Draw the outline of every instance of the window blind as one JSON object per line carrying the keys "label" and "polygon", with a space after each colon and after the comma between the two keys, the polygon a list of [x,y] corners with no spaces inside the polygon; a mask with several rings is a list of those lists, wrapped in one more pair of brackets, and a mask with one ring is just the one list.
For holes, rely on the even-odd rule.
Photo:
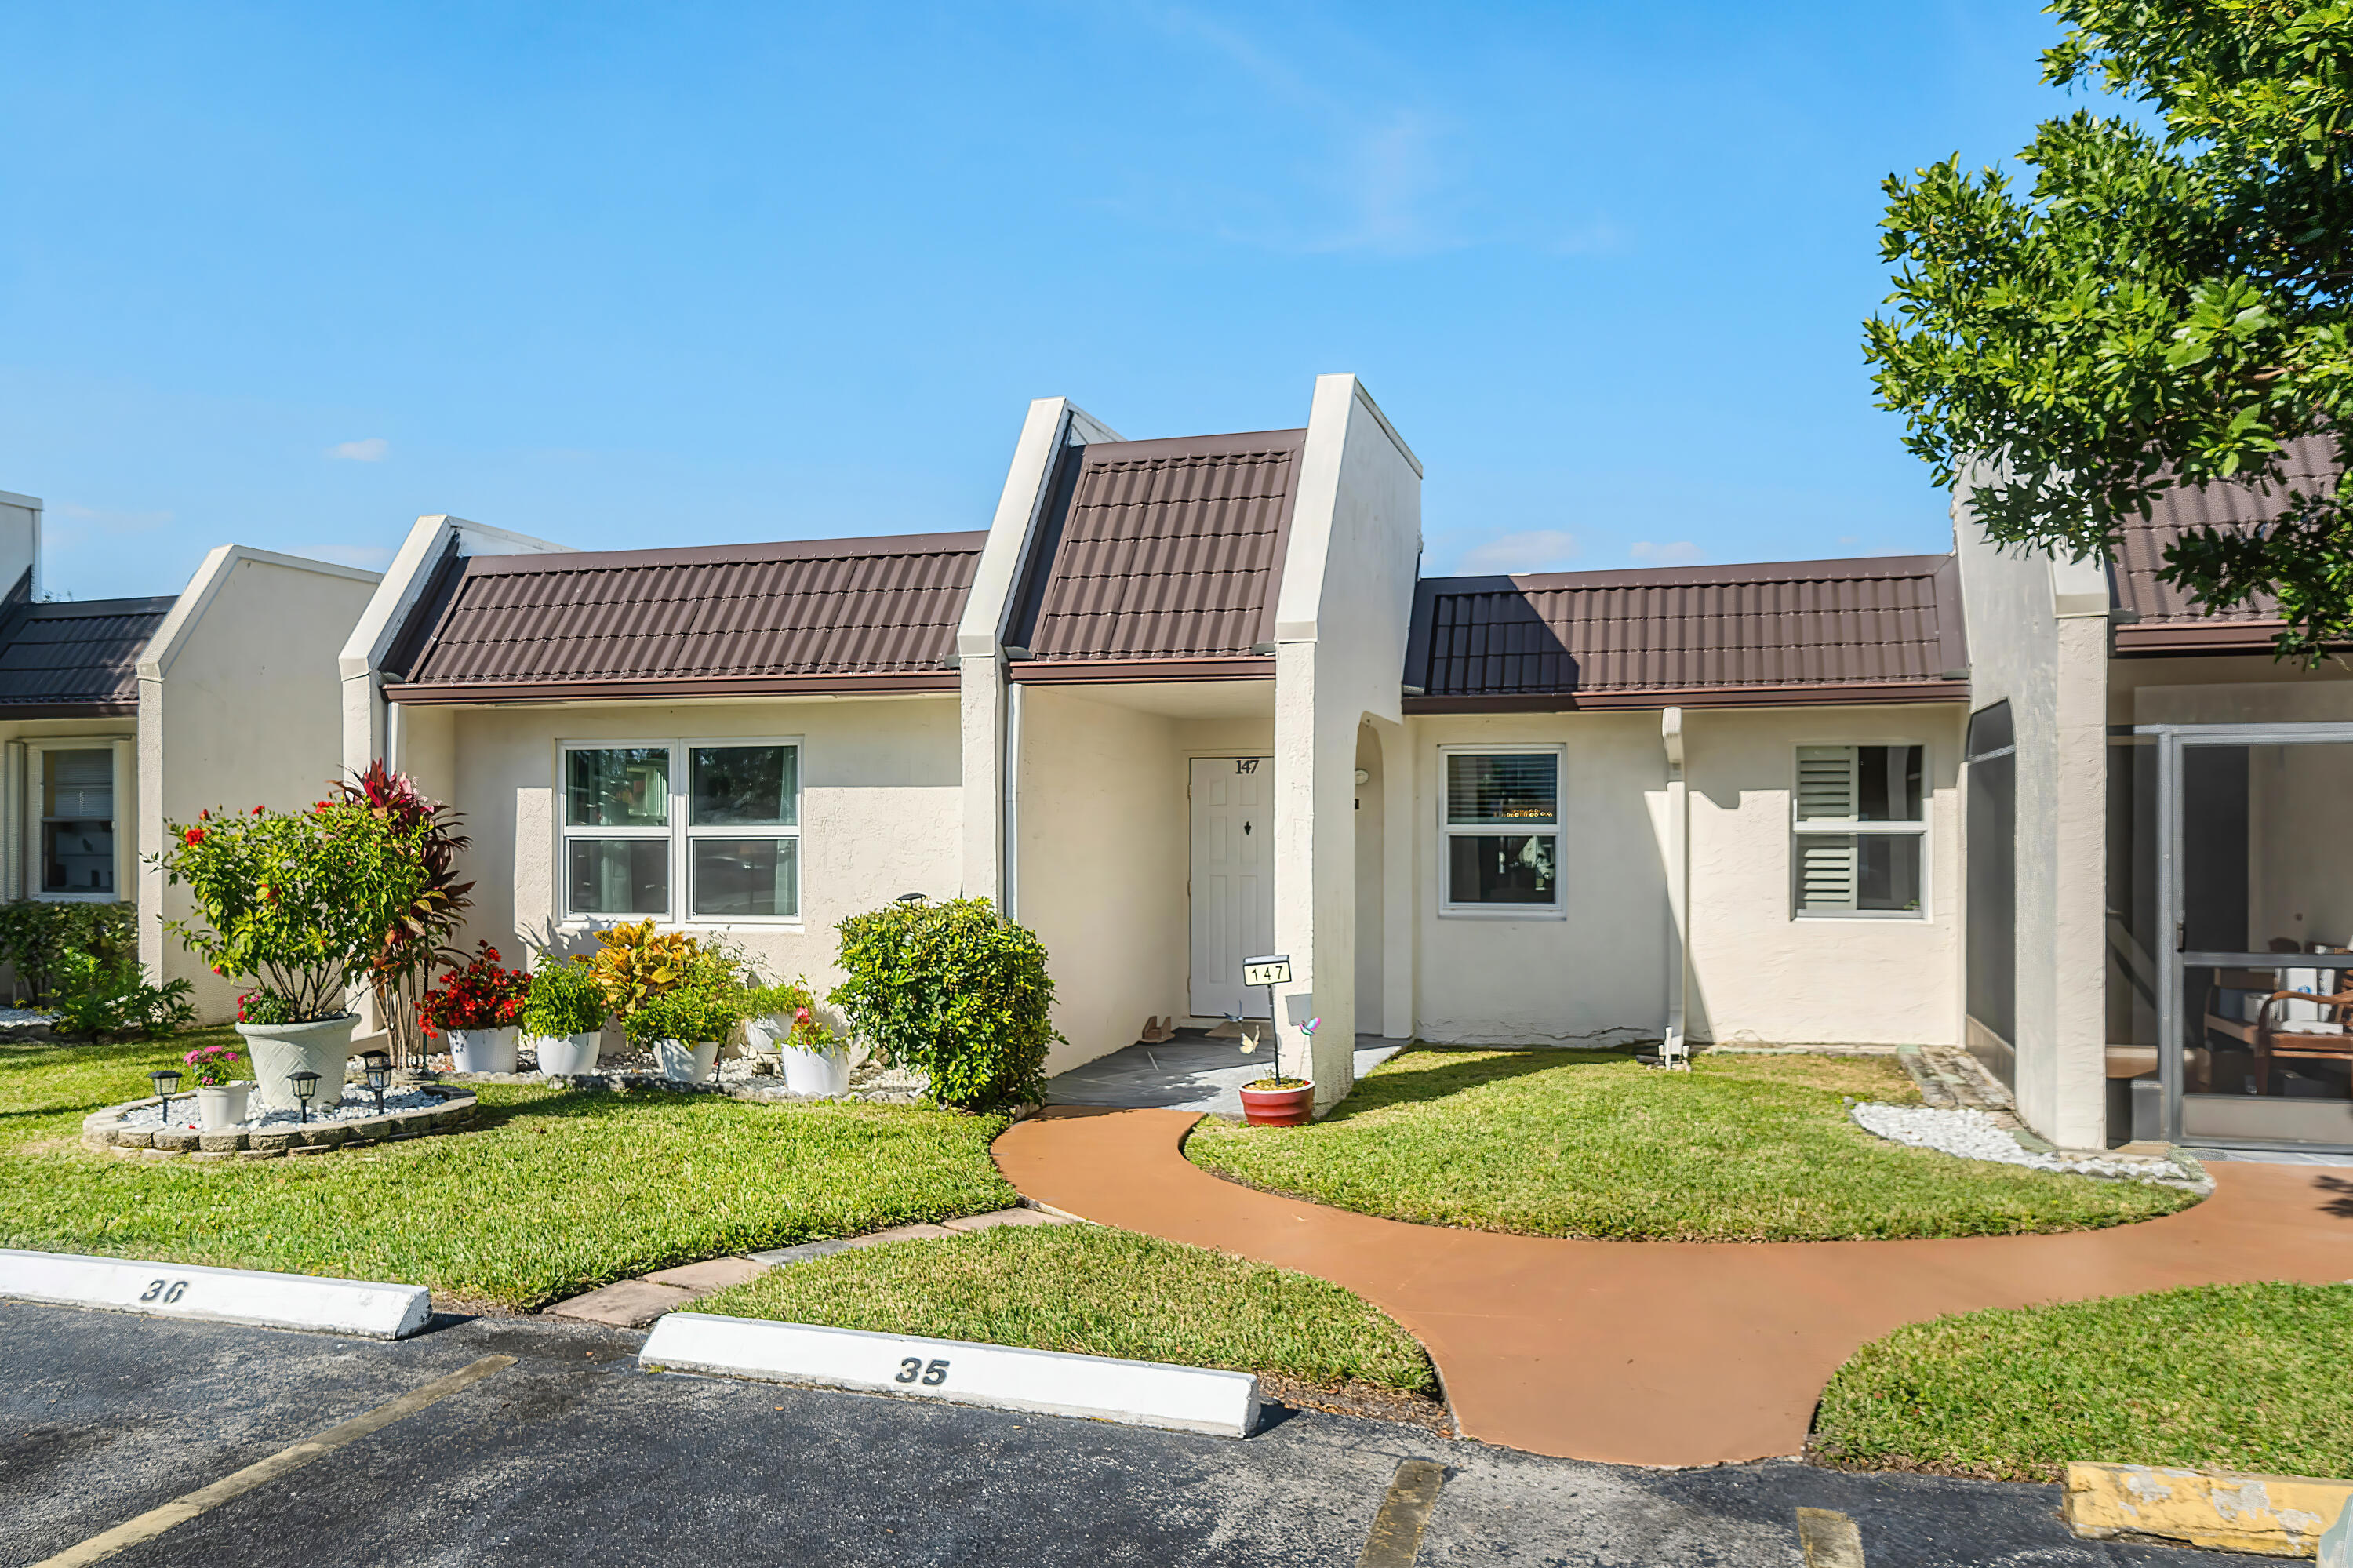
{"label": "window blind", "polygon": [[1517,826],[1551,826],[1557,822],[1557,755],[1550,753],[1504,754],[1455,754],[1448,756],[1448,822],[1453,825],[1493,824]]}

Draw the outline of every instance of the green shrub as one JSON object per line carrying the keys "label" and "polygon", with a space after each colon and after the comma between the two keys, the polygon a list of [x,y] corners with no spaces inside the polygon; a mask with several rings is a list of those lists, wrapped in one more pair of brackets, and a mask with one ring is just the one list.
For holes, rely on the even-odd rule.
{"label": "green shrub", "polygon": [[603,984],[586,963],[544,958],[534,973],[517,1024],[525,1034],[541,1037],[562,1037],[601,1031],[610,1012]]}
{"label": "green shrub", "polygon": [[663,1039],[690,1044],[723,1039],[742,1016],[741,988],[709,983],[667,991],[639,1004],[623,1019],[624,1033],[631,1044],[641,1048]]}
{"label": "green shrub", "polygon": [[987,899],[959,899],[939,904],[893,904],[839,922],[839,965],[848,977],[828,997],[848,1014],[853,1031],[890,1064],[926,1074],[932,1099],[942,1105],[976,1109],[1042,1100],[1046,1055],[1059,1036],[1049,1019],[1053,990],[1045,951],[1034,933],[1001,917]]}
{"label": "green shrub", "polygon": [[12,966],[18,980],[34,1001],[47,1001],[56,991],[60,956],[79,953],[113,963],[136,958],[136,909],[132,904],[25,899],[0,904],[0,960]]}
{"label": "green shrub", "polygon": [[56,959],[57,988],[53,1004],[58,1022],[66,1033],[92,1037],[132,1033],[153,1039],[195,1024],[196,1014],[190,982],[183,978],[160,986],[146,983],[143,970],[133,959],[104,960],[86,951],[67,951]]}

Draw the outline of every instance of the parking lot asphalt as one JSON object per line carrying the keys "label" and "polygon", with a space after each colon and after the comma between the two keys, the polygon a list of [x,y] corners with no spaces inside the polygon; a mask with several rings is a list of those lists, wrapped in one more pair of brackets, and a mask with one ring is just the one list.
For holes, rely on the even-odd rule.
{"label": "parking lot asphalt", "polygon": [[439,1319],[420,1337],[395,1344],[0,1301],[0,1565],[36,1564],[489,1357],[513,1362],[105,1559],[126,1568],[183,1563],[499,1565],[665,1563],[1356,1564],[1403,1460],[1429,1460],[1445,1467],[1416,1563],[1579,1566],[1799,1565],[1796,1508],[1832,1509],[1853,1518],[1873,1568],[2203,1564],[2255,1561],[2134,1544],[2075,1542],[2058,1520],[2056,1488],[1828,1472],[1789,1462],[1654,1471],[1546,1459],[1383,1424],[1284,1409],[1246,1441],[893,1399],[640,1372],[637,1333],[536,1319]]}

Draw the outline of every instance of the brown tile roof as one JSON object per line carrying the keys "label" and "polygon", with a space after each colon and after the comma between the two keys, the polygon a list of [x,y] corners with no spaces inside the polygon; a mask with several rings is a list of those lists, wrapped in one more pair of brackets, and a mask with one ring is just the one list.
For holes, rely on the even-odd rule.
{"label": "brown tile roof", "polygon": [[1017,653],[1016,680],[1081,671],[1048,672],[1039,665],[1104,665],[1106,679],[1122,664],[1183,662],[1188,673],[1262,673],[1255,652],[1271,638],[1272,615],[1305,431],[1282,430],[1144,441],[1099,443],[1071,450],[1055,483],[1007,640]]}
{"label": "brown tile roof", "polygon": [[173,597],[32,603],[12,596],[0,619],[0,715],[13,718],[132,714],[137,706],[136,661],[177,600]]}
{"label": "brown tile roof", "polygon": [[387,697],[408,702],[546,700],[668,695],[741,695],[807,691],[946,690],[957,685],[954,635],[986,535],[976,532],[637,551],[445,558],[387,659]]}
{"label": "brown tile roof", "polygon": [[1957,572],[1952,556],[1906,556],[1619,571],[1424,579],[1418,587],[1405,677],[1409,711],[1509,711],[1967,699],[1968,687]]}
{"label": "brown tile roof", "polygon": [[[2147,520],[2128,520],[2111,572],[2113,602],[2132,614],[2116,626],[2115,642],[2117,652],[2225,651],[2268,647],[2283,625],[2274,599],[2265,595],[2252,605],[2217,613],[2201,610],[2183,589],[2158,580],[2167,548],[2192,527],[2242,528],[2273,521],[2282,514],[2292,489],[2284,486],[2266,492],[2241,482],[2172,490],[2161,496]],[[2295,489],[2310,489],[2316,480],[2325,486],[2336,471],[2334,446],[2327,440],[2308,439],[2290,444],[2288,471]]]}

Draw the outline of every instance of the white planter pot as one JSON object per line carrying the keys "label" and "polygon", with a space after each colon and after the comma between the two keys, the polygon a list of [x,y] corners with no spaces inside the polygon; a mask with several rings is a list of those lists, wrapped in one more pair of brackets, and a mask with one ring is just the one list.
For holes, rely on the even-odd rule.
{"label": "white planter pot", "polygon": [[744,1025],[747,1051],[776,1054],[788,1087],[797,1093],[836,1097],[848,1091],[850,1063],[849,1047],[845,1044],[831,1052],[813,1052],[787,1044],[793,1021],[786,1015],[767,1015],[745,1019]]}
{"label": "white planter pot", "polygon": [[484,1029],[450,1030],[443,1032],[451,1054],[455,1072],[511,1074],[516,1071],[517,1051],[517,1031],[510,1026]]}
{"label": "white planter pot", "polygon": [[675,1081],[699,1083],[709,1080],[715,1067],[719,1045],[716,1040],[689,1044],[674,1040],[658,1040],[652,1043],[652,1050],[664,1077]]}
{"label": "white planter pot", "polygon": [[849,1060],[847,1046],[832,1052],[815,1052],[783,1044],[778,1049],[782,1069],[788,1087],[795,1093],[830,1097],[839,1096],[849,1091]]}
{"label": "white planter pot", "polygon": [[198,1102],[200,1128],[204,1130],[227,1130],[243,1122],[248,1114],[248,1098],[255,1086],[252,1080],[241,1080],[217,1086],[197,1086],[195,1091]]}
{"label": "white planter pot", "polygon": [[526,1042],[534,1050],[539,1072],[559,1075],[582,1075],[595,1074],[597,1069],[602,1040],[601,1031],[563,1036],[528,1036]]}
{"label": "white planter pot", "polygon": [[295,1071],[307,1070],[321,1075],[311,1106],[321,1109],[341,1103],[352,1038],[359,1020],[354,1013],[340,1017],[290,1024],[237,1023],[237,1030],[246,1041],[254,1072],[253,1099],[265,1108],[292,1110],[300,1107],[288,1078]]}

